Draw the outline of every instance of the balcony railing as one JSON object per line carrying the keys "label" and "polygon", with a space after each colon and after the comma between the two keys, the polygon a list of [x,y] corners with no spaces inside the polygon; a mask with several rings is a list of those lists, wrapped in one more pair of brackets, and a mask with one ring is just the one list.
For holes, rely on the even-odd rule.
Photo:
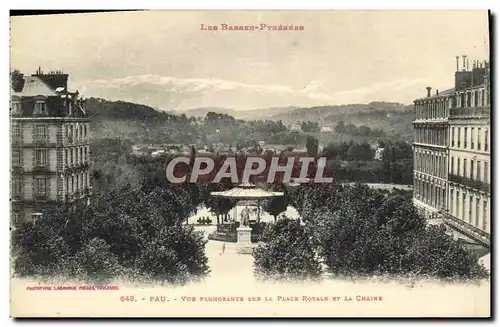
{"label": "balcony railing", "polygon": [[465,177],[453,174],[448,174],[448,179],[452,182],[464,185],[468,187],[490,193],[490,184],[489,184],[485,182],[475,180]]}
{"label": "balcony railing", "polygon": [[484,246],[489,247],[491,238],[490,234],[472,225],[467,223],[460,219],[455,217],[447,212],[442,212],[443,220],[444,218],[445,223],[451,226],[460,232],[474,240],[479,242],[483,244]]}
{"label": "balcony railing", "polygon": [[51,170],[48,164],[46,165],[35,165],[32,169],[33,172],[36,173],[50,173],[51,171]]}
{"label": "balcony railing", "polygon": [[456,116],[465,117],[486,117],[490,116],[490,106],[479,106],[481,107],[477,107],[455,108],[451,108],[450,111],[450,116],[452,117]]}

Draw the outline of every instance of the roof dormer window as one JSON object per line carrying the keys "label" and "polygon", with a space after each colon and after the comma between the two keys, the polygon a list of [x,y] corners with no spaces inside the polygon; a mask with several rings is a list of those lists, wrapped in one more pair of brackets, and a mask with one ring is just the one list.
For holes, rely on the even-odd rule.
{"label": "roof dormer window", "polygon": [[15,97],[13,96],[11,100],[11,114],[16,115],[22,114],[21,113],[21,102],[19,97]]}
{"label": "roof dormer window", "polygon": [[48,113],[46,102],[46,99],[42,97],[38,97],[35,99],[35,103],[34,114],[37,115],[47,115]]}

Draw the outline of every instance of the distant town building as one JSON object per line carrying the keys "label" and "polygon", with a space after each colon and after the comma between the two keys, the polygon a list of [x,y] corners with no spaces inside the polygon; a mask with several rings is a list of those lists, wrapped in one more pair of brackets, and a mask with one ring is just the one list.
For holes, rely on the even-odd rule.
{"label": "distant town building", "polygon": [[333,132],[333,128],[329,126],[323,126],[320,131],[323,132]]}
{"label": "distant town building", "polygon": [[85,101],[79,98],[79,93],[68,91],[68,75],[61,72],[52,72],[45,75],[40,69],[32,76],[21,76],[21,83],[11,90],[11,101],[10,106],[11,124],[11,214],[13,227],[25,219],[36,219],[50,204],[71,203],[78,201],[88,201],[91,193],[89,126],[89,120],[85,108]]}
{"label": "distant town building", "polygon": [[379,147],[375,150],[375,154],[374,159],[377,160],[382,160],[383,158],[383,156],[384,148]]}
{"label": "distant town building", "polygon": [[153,151],[151,154],[152,157],[158,157],[163,155],[167,153],[166,152],[165,150],[155,150],[157,151]]}
{"label": "distant town building", "polygon": [[490,104],[490,70],[488,62],[475,62],[471,71],[468,67],[468,61],[464,55],[461,70],[458,56],[455,76],[455,88],[431,94],[431,88],[427,87],[427,97],[415,100],[414,143],[414,203],[423,214],[430,218],[441,218],[454,232],[466,237],[468,241],[478,242],[489,247],[491,226],[490,213]]}
{"label": "distant town building", "polygon": [[290,131],[302,131],[302,126],[299,124],[290,124],[292,125],[288,125],[290,126],[288,127]]}

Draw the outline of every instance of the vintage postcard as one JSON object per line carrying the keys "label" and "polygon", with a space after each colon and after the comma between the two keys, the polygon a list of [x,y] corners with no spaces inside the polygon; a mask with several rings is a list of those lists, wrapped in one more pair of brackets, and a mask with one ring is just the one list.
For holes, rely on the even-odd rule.
{"label": "vintage postcard", "polygon": [[491,117],[489,11],[143,11],[11,16],[10,133],[11,317],[491,317]]}

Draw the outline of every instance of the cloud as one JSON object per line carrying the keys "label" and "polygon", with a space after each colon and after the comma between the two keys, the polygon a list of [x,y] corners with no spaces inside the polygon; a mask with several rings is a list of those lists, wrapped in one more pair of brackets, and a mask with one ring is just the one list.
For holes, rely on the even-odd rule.
{"label": "cloud", "polygon": [[121,100],[141,103],[157,107],[184,109],[213,106],[229,107],[237,110],[294,105],[299,106],[314,106],[365,103],[373,101],[389,101],[404,102],[405,98],[415,98],[415,90],[425,89],[425,79],[402,79],[369,85],[349,90],[330,92],[326,85],[316,80],[312,80],[301,88],[296,88],[286,85],[264,84],[252,84],[229,80],[200,78],[182,78],[152,74],[143,74],[111,79],[101,79],[76,82],[76,86],[84,92],[86,96],[96,96],[114,100]]}
{"label": "cloud", "polygon": [[245,90],[265,94],[271,93],[276,94],[290,94],[294,92],[290,87],[279,85],[263,85],[249,84],[233,81],[218,79],[184,78],[179,78],[167,76],[162,76],[151,74],[146,74],[108,80],[101,79],[90,81],[84,81],[79,84],[91,84],[97,87],[104,88],[119,88],[128,86],[149,85],[160,86],[169,91],[185,92],[189,93],[210,92],[215,92],[231,90]]}
{"label": "cloud", "polygon": [[377,100],[384,101],[398,100],[402,98],[406,98],[407,93],[422,89],[426,83],[425,79],[418,78],[408,80],[400,79],[386,82],[378,83],[349,90],[334,93],[333,95],[337,100],[339,104],[344,104],[375,101]]}

